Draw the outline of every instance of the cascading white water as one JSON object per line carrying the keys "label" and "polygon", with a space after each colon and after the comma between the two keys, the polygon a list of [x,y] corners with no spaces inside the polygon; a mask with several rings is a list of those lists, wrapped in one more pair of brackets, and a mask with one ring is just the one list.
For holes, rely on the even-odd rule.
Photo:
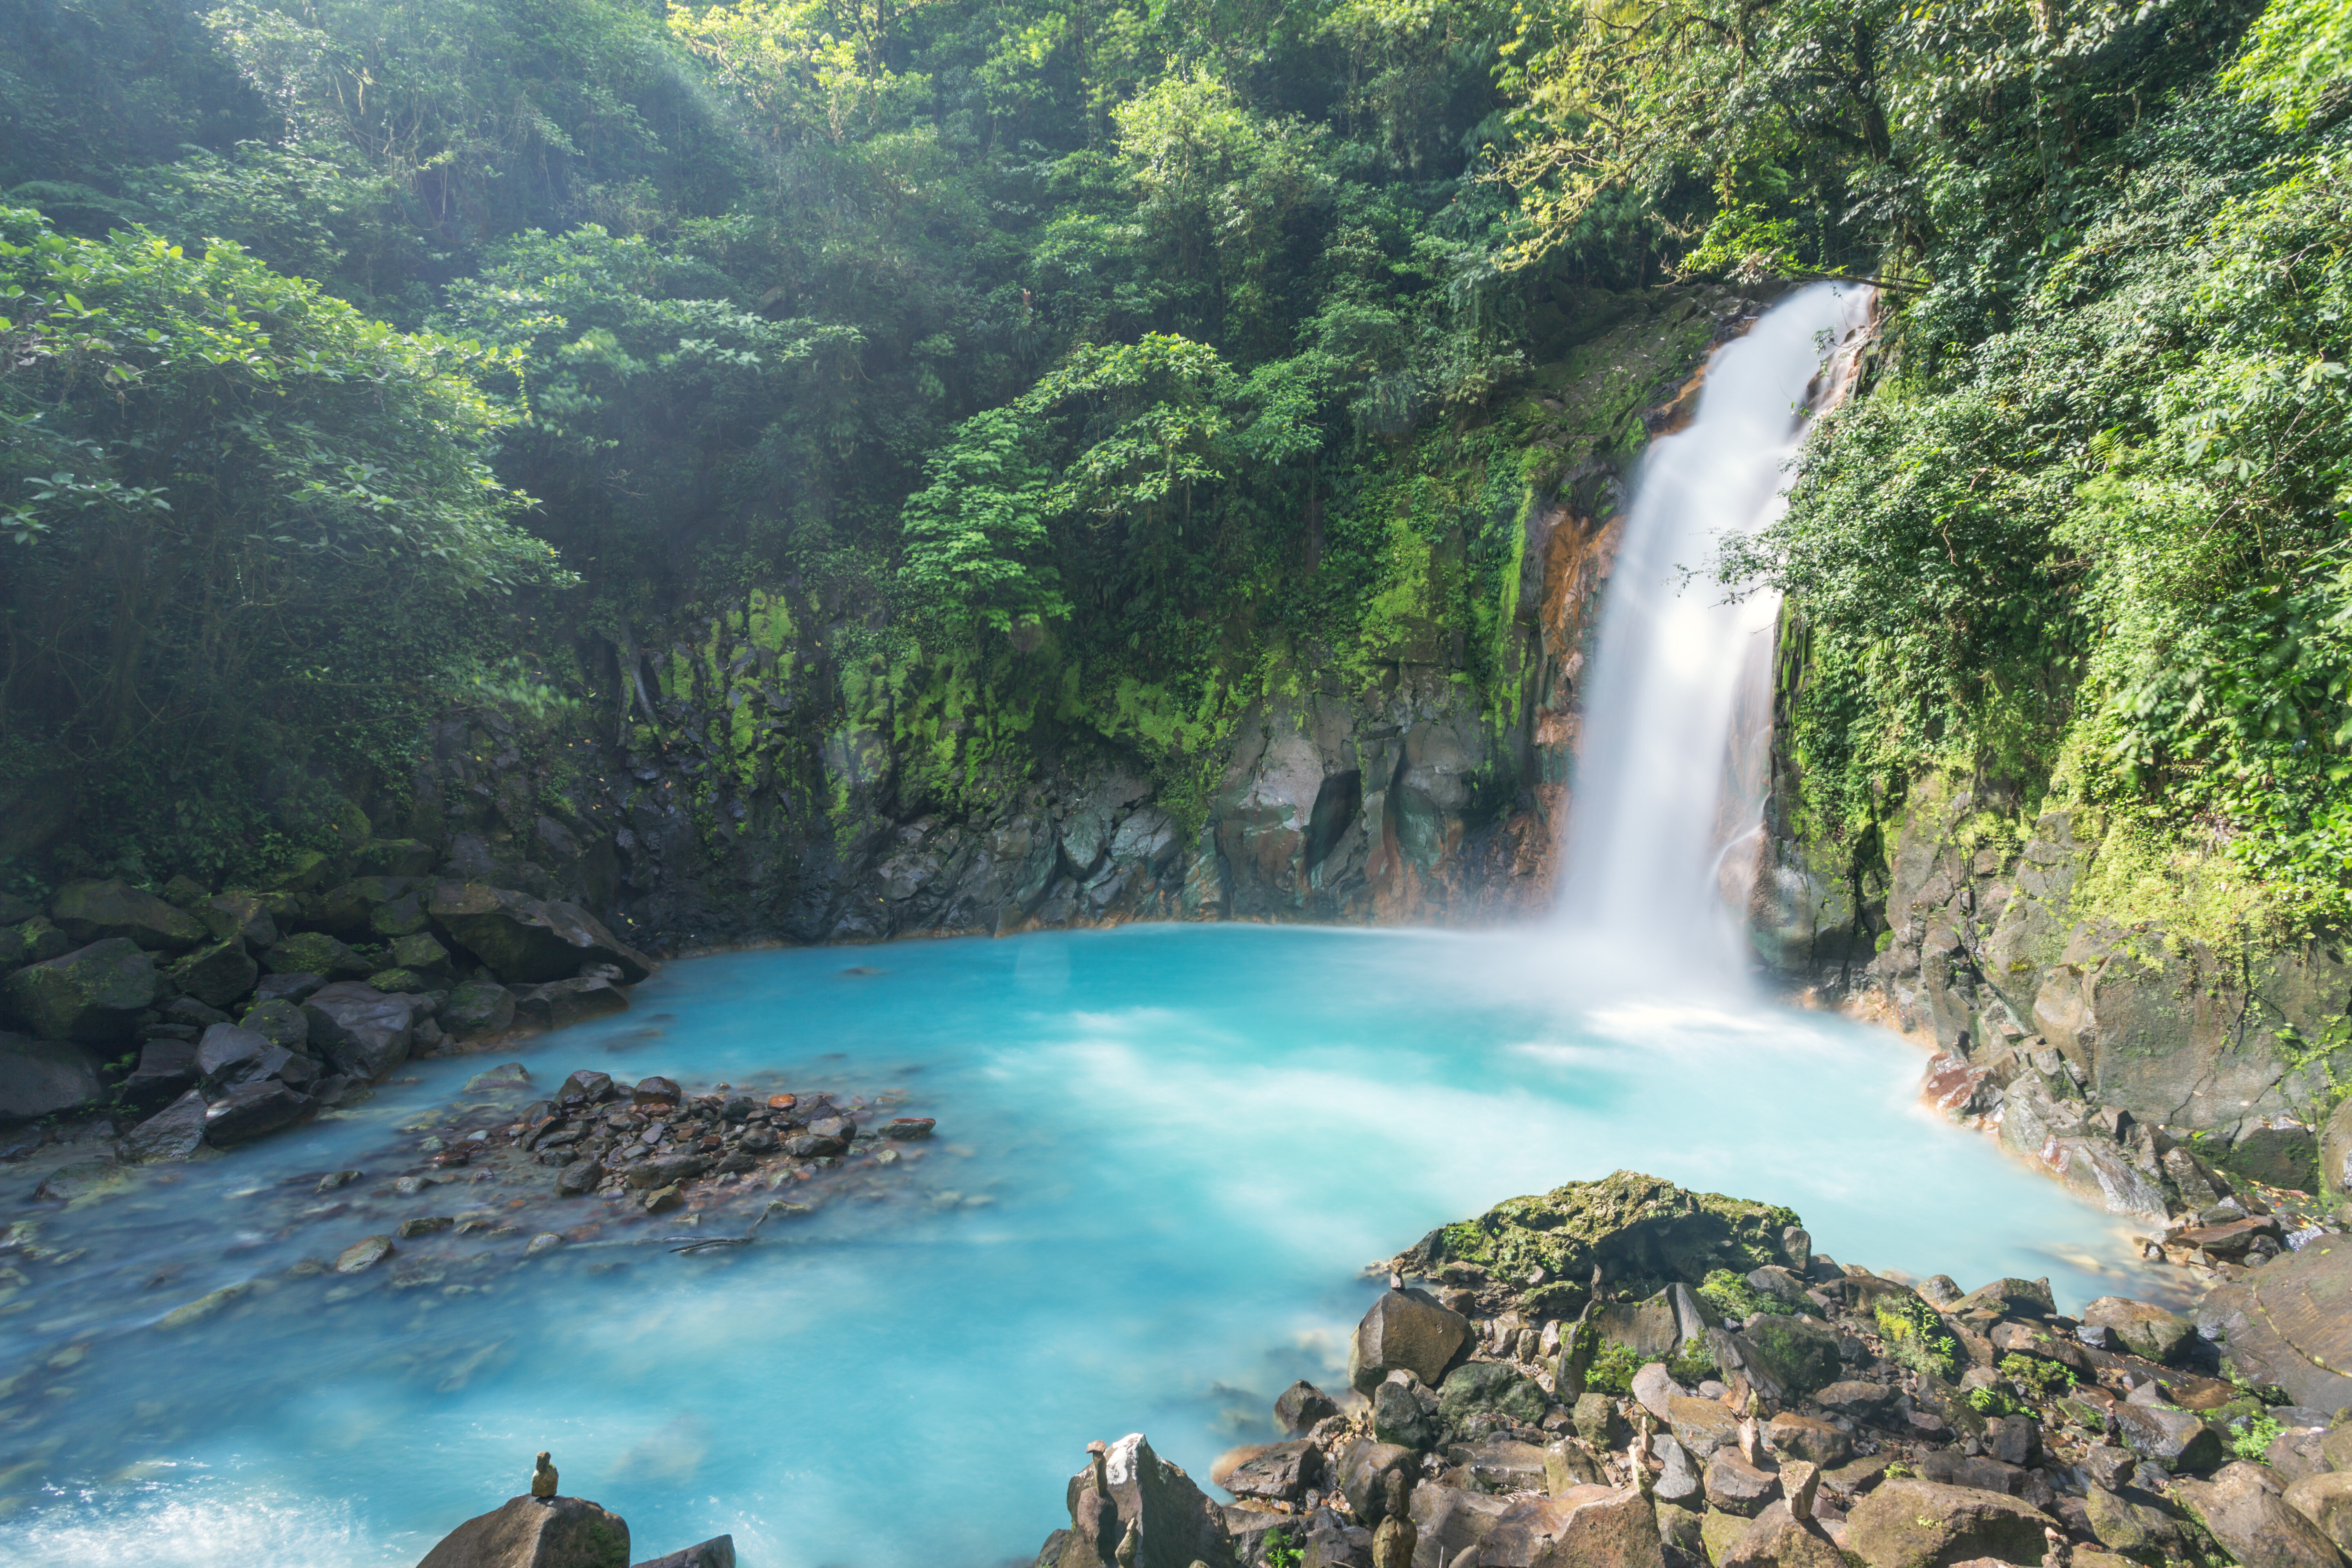
{"label": "cascading white water", "polygon": [[1751,837],[1760,815],[1766,771],[1758,756],[1733,756],[1734,719],[1743,688],[1764,675],[1778,599],[1760,593],[1735,605],[1711,582],[1685,573],[1707,566],[1721,537],[1763,527],[1786,505],[1784,468],[1817,405],[1844,389],[1839,351],[1859,343],[1872,301],[1865,287],[1821,283],[1796,292],[1712,357],[1692,424],[1653,445],[1643,461],[1603,607],[1568,811],[1565,871],[1558,918],[1585,943],[1606,944],[1619,973],[1670,970],[1680,978],[1730,981],[1744,972],[1737,909],[1727,906],[1718,871],[1727,846]]}

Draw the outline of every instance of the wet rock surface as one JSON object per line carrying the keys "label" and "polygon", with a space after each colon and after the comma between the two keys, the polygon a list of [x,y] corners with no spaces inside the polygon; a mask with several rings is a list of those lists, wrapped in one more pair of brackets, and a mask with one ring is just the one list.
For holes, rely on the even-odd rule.
{"label": "wet rock surface", "polygon": [[[1280,1396],[1272,1424],[1305,1437],[1233,1450],[1211,1472],[1234,1498],[1195,1555],[1210,1563],[1342,1563],[1371,1568],[1391,1514],[1410,1519],[1415,1568],[1535,1568],[1559,1564],[1860,1568],[2241,1563],[2343,1568],[2342,1536],[2352,1525],[2352,1398],[2323,1410],[2225,1376],[2207,1312],[2119,1296],[2103,1298],[2076,1319],[2058,1311],[2046,1280],[2000,1279],[1966,1292],[1941,1277],[1916,1287],[1815,1254],[1793,1214],[1622,1173],[1499,1205],[1373,1268],[1406,1276],[1364,1313],[1350,1359],[1354,1385],[1336,1399],[1302,1382]],[[1101,1561],[1072,1546],[1118,1527],[1082,1470],[1066,1498],[1073,1521],[1048,1538],[1040,1564]],[[1388,1364],[1417,1358],[1444,1371],[1434,1387],[1419,1368]],[[1578,1268],[1577,1289],[1559,1289],[1553,1266]],[[1826,1359],[1792,1377],[1788,1365],[1819,1352]]]}

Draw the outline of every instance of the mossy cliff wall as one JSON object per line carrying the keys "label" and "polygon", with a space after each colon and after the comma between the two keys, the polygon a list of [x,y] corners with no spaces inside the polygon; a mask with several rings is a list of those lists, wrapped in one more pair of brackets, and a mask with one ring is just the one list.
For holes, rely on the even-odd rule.
{"label": "mossy cliff wall", "polygon": [[1617,299],[1587,339],[1541,368],[1485,423],[1412,437],[1366,503],[1391,520],[1375,595],[1342,637],[1279,637],[1235,627],[1229,658],[1189,697],[1093,662],[1047,633],[944,658],[919,653],[876,612],[785,576],[624,628],[573,633],[547,615],[546,679],[569,700],[531,715],[509,705],[450,717],[425,739],[412,784],[368,802],[375,830],[432,844],[450,868],[529,889],[573,893],[642,946],[673,952],[734,942],[870,940],[919,932],[991,932],[1144,919],[1470,921],[1546,902],[1583,662],[1631,466],[1652,434],[1680,416],[1693,370],[1760,307],[1731,291],[1661,290]]}
{"label": "mossy cliff wall", "polygon": [[1776,747],[1773,793],[1750,916],[1756,948],[1767,969],[1934,1041],[1931,1094],[1948,1115],[2000,1129],[2003,1141],[2119,1212],[2142,1213],[2178,1192],[2164,1146],[2178,1142],[2226,1170],[2299,1191],[2317,1190],[2320,1131],[2352,1089],[2352,966],[2336,935],[2262,942],[2153,918],[2171,900],[2137,881],[2134,840],[2092,809],[2032,810],[2014,790],[1936,773],[1916,777],[1860,839],[1829,841],[1807,832],[1790,807],[1799,795],[1789,759]]}

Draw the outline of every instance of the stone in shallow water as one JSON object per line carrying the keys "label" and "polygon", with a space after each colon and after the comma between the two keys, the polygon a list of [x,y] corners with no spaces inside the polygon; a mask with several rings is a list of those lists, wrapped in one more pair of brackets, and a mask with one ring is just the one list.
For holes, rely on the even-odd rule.
{"label": "stone in shallow water", "polygon": [[1301,1380],[1289,1387],[1276,1401],[1274,1411],[1276,1418],[1287,1431],[1304,1432],[1328,1416],[1338,1414],[1338,1406],[1328,1396],[1310,1383]]}
{"label": "stone in shallow water", "polygon": [[347,1248],[337,1258],[334,1267],[336,1273],[347,1275],[359,1274],[395,1252],[391,1236],[378,1235],[366,1237]]}
{"label": "stone in shallow water", "polygon": [[124,1139],[124,1152],[130,1158],[142,1162],[180,1161],[191,1157],[205,1142],[206,1106],[200,1093],[191,1089],[160,1112],[136,1126]]}
{"label": "stone in shallow water", "polygon": [[215,1147],[225,1148],[273,1131],[301,1120],[314,1109],[310,1100],[283,1082],[270,1078],[240,1085],[207,1108],[205,1140]]}

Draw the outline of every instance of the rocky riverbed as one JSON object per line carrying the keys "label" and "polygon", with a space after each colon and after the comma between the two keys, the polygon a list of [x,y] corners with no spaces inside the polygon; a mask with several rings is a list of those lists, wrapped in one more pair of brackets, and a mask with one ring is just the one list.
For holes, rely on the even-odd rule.
{"label": "rocky riverbed", "polygon": [[[168,1342],[184,1356],[210,1358],[260,1339],[342,1334],[366,1363],[445,1397],[524,1352],[518,1324],[491,1334],[436,1329],[436,1311],[461,1297],[530,1290],[535,1272],[610,1277],[635,1268],[706,1267],[748,1247],[789,1245],[793,1222],[828,1206],[856,1205],[866,1227],[972,1201],[968,1164],[952,1187],[930,1176],[932,1119],[905,1114],[907,1089],[861,1088],[819,1070],[751,1073],[698,1088],[659,1075],[628,1082],[586,1068],[559,1079],[509,1062],[472,1076],[454,1100],[416,1108],[342,1169],[301,1169],[295,1144],[277,1148],[254,1185],[221,1187],[212,1172],[244,1167],[247,1152],[196,1149],[187,1161],[122,1161],[93,1123],[6,1166],[19,1207],[0,1236],[0,1318],[33,1312],[37,1352],[0,1374],[0,1518],[22,1502],[23,1484],[119,1456],[125,1433],[113,1423],[82,1421],[79,1394],[93,1373]],[[222,1412],[163,1380],[138,1405],[136,1439],[167,1450],[219,1421]],[[196,1211],[174,1190],[193,1184],[219,1195]],[[286,1400],[264,1371],[248,1391],[257,1400]]]}
{"label": "rocky riverbed", "polygon": [[1354,1331],[1348,1389],[1292,1386],[1271,1413],[1282,1440],[1228,1452],[1206,1478],[1234,1500],[1222,1504],[1138,1434],[1094,1447],[1066,1489],[1066,1521],[1040,1549],[1038,1568],[1731,1568],[1771,1564],[1918,1568],[1990,1563],[2081,1568],[2235,1561],[2257,1568],[2341,1568],[2352,1542],[2352,1247],[2321,1242],[2255,1265],[2174,1306],[2109,1296],[2062,1313],[2046,1280],[1999,1279],[1967,1291],[1948,1278],[1895,1279],[1816,1253],[1795,1214],[1624,1173],[1514,1201],[1433,1234],[1387,1264],[1391,1284]]}

